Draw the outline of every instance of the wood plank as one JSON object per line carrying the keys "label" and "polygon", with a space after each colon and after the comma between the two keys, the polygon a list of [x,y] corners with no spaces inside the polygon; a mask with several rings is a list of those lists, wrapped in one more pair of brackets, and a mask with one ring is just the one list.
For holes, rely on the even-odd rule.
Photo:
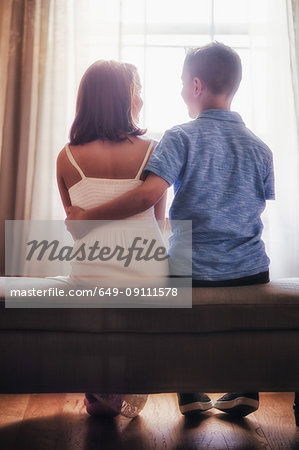
{"label": "wood plank", "polygon": [[253,416],[259,426],[259,430],[263,433],[267,440],[269,447],[265,448],[278,449],[299,449],[299,428],[296,429],[293,411],[292,407],[294,398],[294,393],[262,393],[260,396],[260,408]]}
{"label": "wood plank", "polygon": [[16,443],[16,441],[23,418],[26,409],[29,401],[29,394],[21,395],[0,395],[0,448],[7,450],[14,450]]}
{"label": "wood plank", "polygon": [[59,416],[62,412],[65,399],[65,394],[31,394],[26,408],[16,441],[15,450],[31,450],[56,448],[56,445],[59,439]]}
{"label": "wood plank", "polygon": [[[220,411],[215,410],[217,423],[215,424],[218,429],[218,433],[222,432],[226,445],[224,448],[231,449],[241,448],[256,449],[265,449],[269,448],[269,444],[266,438],[254,419],[254,414],[251,414],[243,418],[234,418],[227,414]],[[211,398],[215,401],[223,394],[218,394],[216,396],[211,394]]]}
{"label": "wood plank", "polygon": [[[176,394],[160,394],[150,395],[145,407],[139,416],[134,419],[128,419],[120,416],[114,419],[90,417],[86,412],[83,402],[85,394],[0,395],[0,449],[7,450],[111,450],[155,450],[240,449],[294,450],[299,448],[299,428],[296,429],[292,409],[293,393],[262,393],[260,397],[260,406],[259,410],[243,419],[234,419],[218,410],[211,410],[194,419],[186,418],[180,414]],[[211,399],[215,400],[222,394],[211,394]]]}

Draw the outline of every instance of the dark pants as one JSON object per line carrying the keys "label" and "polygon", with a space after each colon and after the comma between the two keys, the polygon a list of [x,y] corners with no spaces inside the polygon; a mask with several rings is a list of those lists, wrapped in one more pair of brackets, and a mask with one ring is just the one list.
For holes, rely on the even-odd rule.
{"label": "dark pants", "polygon": [[242,286],[260,284],[268,283],[270,281],[269,276],[269,271],[261,272],[257,274],[241,278],[226,280],[215,281],[203,280],[192,279],[192,287],[221,287],[238,286]]}

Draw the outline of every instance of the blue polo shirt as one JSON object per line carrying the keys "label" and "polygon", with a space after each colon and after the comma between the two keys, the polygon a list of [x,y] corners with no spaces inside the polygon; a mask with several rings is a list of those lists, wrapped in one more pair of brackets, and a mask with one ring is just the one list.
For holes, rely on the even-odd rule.
{"label": "blue polo shirt", "polygon": [[192,220],[192,275],[195,280],[222,280],[238,278],[252,275],[268,270],[269,262],[261,236],[263,227],[260,216],[265,207],[266,199],[275,199],[272,151],[263,142],[246,127],[238,113],[226,110],[210,110],[205,111],[192,121],[172,128],[166,132],[154,150],[145,170],[152,172],[167,181],[169,185],[174,184],[174,198],[169,213],[173,234],[171,241],[170,256],[179,251],[181,229],[175,221]]}

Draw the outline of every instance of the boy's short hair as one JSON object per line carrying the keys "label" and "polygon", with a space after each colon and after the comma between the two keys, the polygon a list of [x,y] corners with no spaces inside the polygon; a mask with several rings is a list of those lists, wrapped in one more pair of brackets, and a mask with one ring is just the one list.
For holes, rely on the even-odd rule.
{"label": "boy's short hair", "polygon": [[185,59],[184,67],[187,67],[192,78],[197,77],[203,82],[204,82],[210,91],[215,94],[227,93],[229,95],[235,94],[242,78],[242,69],[241,60],[238,54],[230,47],[218,42],[213,42],[209,44],[189,51]]}

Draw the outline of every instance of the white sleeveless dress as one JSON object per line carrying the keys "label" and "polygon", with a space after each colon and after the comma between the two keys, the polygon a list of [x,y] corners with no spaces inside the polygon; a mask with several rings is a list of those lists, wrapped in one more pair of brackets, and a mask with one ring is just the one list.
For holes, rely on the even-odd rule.
{"label": "white sleeveless dress", "polygon": [[[73,262],[72,267],[71,278],[82,284],[94,285],[99,283],[103,286],[106,278],[107,286],[126,286],[130,278],[134,280],[134,287],[139,282],[139,286],[150,285],[152,280],[154,287],[167,284],[168,266],[167,260],[159,261],[137,261],[132,260],[130,265],[125,268],[122,262],[115,258],[107,262],[91,261]],[[166,247],[154,215],[154,207],[151,208],[126,220],[101,222],[100,226],[92,230],[85,236],[75,242],[74,251],[84,242],[86,246],[93,245],[94,241],[99,241],[99,245],[103,244],[111,248],[118,246],[128,248],[137,236],[150,242],[156,240],[155,248],[159,246]],[[89,209],[109,201],[142,184],[141,175],[153,145],[151,141],[143,161],[134,179],[110,179],[86,177],[74,158],[68,145],[66,145],[66,153],[71,163],[78,171],[82,179],[69,189],[69,193],[72,205],[85,209]],[[92,415],[105,415],[114,416],[119,414],[129,417],[134,417],[140,413],[147,401],[147,395],[86,393],[84,402],[88,413]]]}
{"label": "white sleeveless dress", "polygon": [[[128,249],[135,240],[137,248],[143,248],[143,256],[151,245],[151,257],[159,247],[165,248],[165,244],[154,214],[154,206],[143,212],[120,221],[100,221],[98,226],[91,230],[81,239],[76,240],[74,244],[74,254],[84,244],[86,249],[92,247],[96,242],[99,249],[106,247],[116,252],[114,258],[103,260],[98,258],[91,261],[86,258],[82,261],[76,260],[72,262],[71,278],[75,284],[108,286],[113,287],[127,286],[132,281],[132,287],[159,287],[167,284],[168,266],[168,260],[162,257],[147,260],[135,258],[137,251],[133,252],[133,257],[126,267],[124,259],[120,259],[120,253],[115,249],[124,248],[123,256],[128,253]],[[153,145],[153,141],[151,141],[141,165],[134,179],[111,179],[86,177],[84,173],[75,160],[68,145],[66,145],[66,153],[70,162],[77,170],[81,176],[81,180],[69,188],[69,195],[73,206],[77,206],[83,209],[90,209],[112,200],[144,183],[140,178]]]}

